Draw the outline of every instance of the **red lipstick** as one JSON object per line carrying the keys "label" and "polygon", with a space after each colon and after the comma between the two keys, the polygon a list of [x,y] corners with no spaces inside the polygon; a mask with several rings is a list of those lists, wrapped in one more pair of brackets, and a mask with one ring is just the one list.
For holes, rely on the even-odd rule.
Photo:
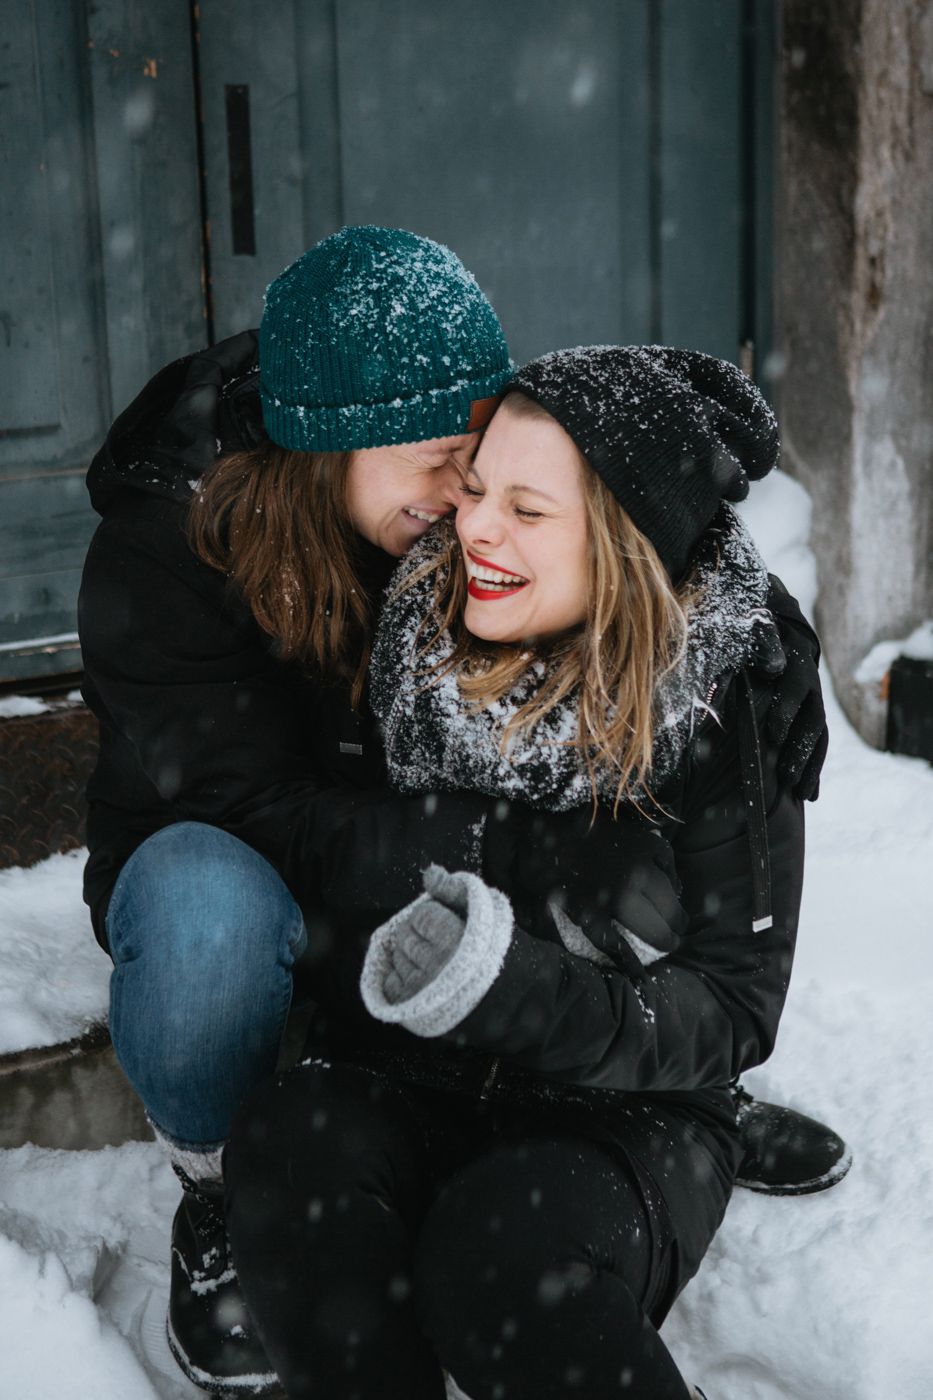
{"label": "red lipstick", "polygon": [[468,581],[468,595],[480,601],[490,601],[512,596],[526,586],[528,581],[521,576],[493,562],[476,555],[472,551],[466,550],[467,555],[474,563],[502,574],[510,575],[521,581],[513,588],[483,588],[481,580],[471,577]]}
{"label": "red lipstick", "polygon": [[468,585],[468,594],[477,600],[486,601],[509,597],[520,591],[527,585],[523,584],[515,588],[491,590],[481,588],[477,580],[470,578]]}
{"label": "red lipstick", "polygon": [[523,576],[518,575],[502,566],[478,556],[468,549],[466,552],[469,558],[481,566],[493,569],[501,573],[513,574],[513,576],[523,578]]}

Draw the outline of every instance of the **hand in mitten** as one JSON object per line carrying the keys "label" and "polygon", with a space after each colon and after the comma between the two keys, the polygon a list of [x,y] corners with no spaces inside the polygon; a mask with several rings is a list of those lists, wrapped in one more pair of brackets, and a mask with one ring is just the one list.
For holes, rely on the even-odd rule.
{"label": "hand in mitten", "polygon": [[394,937],[388,951],[389,965],[384,976],[383,989],[386,1000],[394,1004],[410,999],[433,981],[453,955],[463,935],[467,912],[467,897],[461,881],[440,867],[432,866],[424,874],[425,891],[432,898],[416,902],[405,911],[396,924]]}
{"label": "hand in mitten", "polygon": [[510,854],[505,871],[501,854],[491,851],[489,861],[505,879],[505,887],[515,895],[519,910],[531,900],[557,905],[582,930],[591,943],[624,966],[629,960],[629,951],[619,924],[663,954],[676,949],[689,921],[678,899],[680,886],[670,844],[641,818],[622,813],[616,820],[607,809],[600,809],[594,823],[590,807],[560,813],[536,813],[513,804],[500,823],[490,820],[486,833],[487,852],[495,841],[504,841]]}
{"label": "hand in mitten", "polygon": [[755,638],[756,652],[749,664],[752,670],[769,683],[772,689],[772,699],[765,725],[766,736],[778,752],[778,779],[801,800],[815,800],[819,792],[819,777],[828,746],[828,735],[818,670],[820,648],[816,635],[804,617],[796,601],[772,574],[767,605],[774,618],[774,625],[760,624]]}
{"label": "hand in mitten", "polygon": [[423,876],[425,893],[375,930],[370,940],[360,978],[360,995],[369,1013],[379,1021],[399,1025],[414,1034],[425,1037],[443,1036],[461,1023],[489,992],[498,978],[513,937],[513,917],[508,898],[471,872],[462,871],[450,874],[439,866],[430,866]]}

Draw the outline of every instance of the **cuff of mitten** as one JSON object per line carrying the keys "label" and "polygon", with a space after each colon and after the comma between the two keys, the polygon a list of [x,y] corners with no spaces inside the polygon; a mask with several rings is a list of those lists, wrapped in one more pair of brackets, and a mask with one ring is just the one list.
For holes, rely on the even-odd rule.
{"label": "cuff of mitten", "polygon": [[469,907],[462,937],[452,956],[428,985],[406,1000],[390,1003],[382,990],[391,965],[389,954],[398,927],[409,918],[411,911],[431,898],[424,894],[380,927],[371,938],[360,980],[361,997],[369,1013],[378,1020],[398,1025],[422,1038],[440,1037],[453,1029],[477,1007],[497,979],[512,939],[513,915],[508,897],[469,872],[458,872],[456,877],[464,883]]}

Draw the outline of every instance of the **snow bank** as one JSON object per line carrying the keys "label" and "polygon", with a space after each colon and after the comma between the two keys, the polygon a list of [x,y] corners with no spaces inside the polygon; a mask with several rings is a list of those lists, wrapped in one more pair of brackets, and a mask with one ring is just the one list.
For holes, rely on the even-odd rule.
{"label": "snow bank", "polygon": [[713,1400],[868,1400],[888,1395],[903,1400],[928,1400],[933,1372],[933,1343],[928,1320],[933,1281],[933,1107],[927,1075],[933,1052],[933,1031],[914,992],[879,994],[868,984],[837,994],[823,982],[795,984],[773,1060],[744,1081],[757,1093],[825,1116],[853,1147],[855,1162],[845,1182],[825,1193],[807,1198],[768,1198],[737,1189],[723,1225],[696,1280],[685,1290],[665,1328],[665,1336],[687,1376],[696,1377]]}
{"label": "snow bank", "polygon": [[0,1053],[56,1044],[82,1034],[93,1023],[107,1018],[110,961],[92,938],[88,913],[80,892],[86,850],[53,856],[31,868],[0,870]]}
{"label": "snow bank", "polygon": [[[0,719],[7,718],[31,717],[67,708],[81,703],[82,697],[79,690],[72,690],[62,697],[56,696],[50,699],[23,695],[13,695],[0,697]],[[16,643],[15,647],[21,647],[24,643]],[[0,650],[8,649],[0,646]]]}
{"label": "snow bank", "polygon": [[884,640],[877,643],[869,652],[855,671],[854,678],[860,684],[880,683],[895,659],[900,656],[926,660],[933,660],[933,620],[924,620],[908,637],[898,640]]}
{"label": "snow bank", "polygon": [[[845,1182],[819,1197],[776,1199],[738,1190],[705,1263],[669,1318],[664,1332],[686,1375],[702,1385],[712,1400],[929,1400],[933,1372],[929,1308],[933,1292],[933,1096],[927,1079],[933,1058],[933,887],[933,771],[926,762],[874,752],[850,730],[829,691],[831,742],[820,801],[808,809],[808,862],[796,967],[777,1049],[769,1064],[746,1078],[749,1088],[831,1121],[855,1149],[855,1165]],[[134,1144],[93,1153],[51,1152],[29,1147],[0,1153],[0,1393],[11,1400],[192,1400],[201,1393],[184,1381],[167,1352],[163,1334],[170,1226],[178,1189],[155,1144]],[[71,1028],[103,1009],[108,961],[92,944],[78,887],[79,854],[0,876],[0,915],[13,931],[0,951],[0,1037],[73,1034],[52,1021],[58,1004],[81,1002]],[[817,583],[815,561],[806,546],[810,503],[799,485],[777,472],[754,488],[742,512],[771,566],[811,612]],[[56,983],[51,994],[42,988],[39,967]]]}
{"label": "snow bank", "polygon": [[25,1148],[0,1153],[0,1355],[3,1359],[0,1393],[15,1400],[156,1400],[158,1393],[119,1327],[94,1301],[128,1246],[139,1220],[140,1187],[144,1195],[152,1172],[166,1169],[149,1147],[134,1145],[95,1153],[64,1153]]}

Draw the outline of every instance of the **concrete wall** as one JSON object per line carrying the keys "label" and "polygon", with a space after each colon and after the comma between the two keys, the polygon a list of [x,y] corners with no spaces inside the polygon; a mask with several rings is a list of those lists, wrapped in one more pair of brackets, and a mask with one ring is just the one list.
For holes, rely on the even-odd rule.
{"label": "concrete wall", "polygon": [[820,572],[819,630],[839,700],[862,734],[876,745],[882,743],[884,708],[875,688],[857,686],[852,673],[875,641],[904,636],[933,611],[933,570],[930,558],[933,509],[933,0],[785,0],[778,226],[778,313],[786,361],[779,395],[784,436],[784,466],[810,490],[814,504],[813,538]]}

